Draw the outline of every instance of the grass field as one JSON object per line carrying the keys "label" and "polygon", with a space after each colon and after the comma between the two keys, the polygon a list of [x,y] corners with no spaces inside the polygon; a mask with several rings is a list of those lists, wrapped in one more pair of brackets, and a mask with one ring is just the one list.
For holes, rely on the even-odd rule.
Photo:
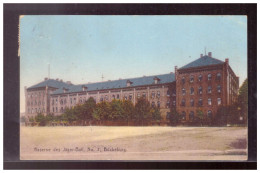
{"label": "grass field", "polygon": [[154,127],[115,127],[95,126],[51,127],[27,127],[21,126],[20,133],[20,156],[21,160],[247,160],[247,128],[243,127]]}

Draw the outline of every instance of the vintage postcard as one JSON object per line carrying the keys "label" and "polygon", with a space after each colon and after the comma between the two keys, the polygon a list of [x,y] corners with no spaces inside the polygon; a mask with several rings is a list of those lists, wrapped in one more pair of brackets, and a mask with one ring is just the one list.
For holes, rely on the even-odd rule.
{"label": "vintage postcard", "polygon": [[188,160],[241,160],[246,161],[248,157],[248,130],[247,126],[248,108],[247,40],[247,16],[243,15],[186,15],[51,15],[22,15],[19,22],[20,89],[20,160],[27,160]]}

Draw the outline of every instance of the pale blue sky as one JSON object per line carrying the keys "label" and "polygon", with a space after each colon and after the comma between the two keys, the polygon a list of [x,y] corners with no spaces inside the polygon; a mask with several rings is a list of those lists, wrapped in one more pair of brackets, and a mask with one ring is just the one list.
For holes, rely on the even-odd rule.
{"label": "pale blue sky", "polygon": [[41,81],[48,76],[48,65],[50,62],[51,70],[51,78],[59,78],[76,84],[102,81],[101,76],[104,75],[104,80],[115,80],[121,78],[128,78],[168,73],[173,72],[175,64],[180,67],[198,58],[200,53],[204,53],[204,47],[213,54],[213,57],[224,61],[227,57],[234,72],[240,77],[240,85],[247,76],[247,16],[138,16],[57,16],[35,15],[33,16],[24,16],[20,21],[20,54],[21,106],[20,111],[24,112],[24,86],[28,87]]}

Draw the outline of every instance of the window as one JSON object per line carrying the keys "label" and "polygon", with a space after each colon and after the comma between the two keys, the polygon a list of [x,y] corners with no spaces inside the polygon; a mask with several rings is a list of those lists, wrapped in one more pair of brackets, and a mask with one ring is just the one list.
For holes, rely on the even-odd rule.
{"label": "window", "polygon": [[108,97],[109,96],[105,95],[105,100],[108,101]]}
{"label": "window", "polygon": [[157,102],[157,107],[160,108],[160,101]]}
{"label": "window", "polygon": [[190,102],[190,106],[193,107],[194,105],[194,99],[191,99]]}
{"label": "window", "polygon": [[202,81],[203,78],[201,74],[200,76],[199,74],[198,81]]}
{"label": "window", "polygon": [[124,99],[127,100],[127,96],[125,94]]}
{"label": "window", "polygon": [[28,113],[30,113],[30,108],[28,108]]}
{"label": "window", "polygon": [[55,112],[54,106],[53,108],[53,112]]}
{"label": "window", "polygon": [[70,102],[72,105],[72,98],[70,98]]}
{"label": "window", "polygon": [[138,91],[137,95],[138,100],[141,96],[139,92]]}
{"label": "window", "polygon": [[76,104],[76,98],[74,98],[74,104]]}
{"label": "window", "polygon": [[190,89],[190,94],[193,95],[194,95],[194,88],[192,86]]}
{"label": "window", "polygon": [[174,100],[173,102],[173,106],[176,106],[176,101]]}
{"label": "window", "polygon": [[185,77],[182,77],[182,84],[185,84]]}
{"label": "window", "polygon": [[66,104],[66,97],[64,100],[64,104]]}
{"label": "window", "polygon": [[182,120],[186,120],[186,112],[184,111],[182,111],[181,118]]}
{"label": "window", "polygon": [[170,112],[167,112],[166,117],[166,119],[170,119]]}
{"label": "window", "polygon": [[218,105],[221,105],[221,98],[217,98],[217,101]]}
{"label": "window", "polygon": [[115,95],[113,93],[112,98],[115,99]]}
{"label": "window", "polygon": [[35,101],[35,105],[37,105],[37,101]]}
{"label": "window", "polygon": [[198,105],[201,106],[203,105],[203,102],[201,98],[200,98],[198,102]]}
{"label": "window", "polygon": [[56,106],[56,112],[58,112],[58,108]]}
{"label": "window", "polygon": [[182,90],[182,95],[185,95],[186,93],[186,91],[184,87]]}
{"label": "window", "polygon": [[80,103],[82,103],[82,98],[80,96]]}
{"label": "window", "polygon": [[170,94],[170,91],[168,89],[167,91],[167,95],[169,98]]}
{"label": "window", "polygon": [[152,94],[152,98],[156,97],[155,96],[155,92],[153,90],[151,96]]}
{"label": "window", "polygon": [[166,108],[169,108],[170,106],[170,101],[168,100],[166,104]]}
{"label": "window", "polygon": [[62,106],[60,112],[63,112],[63,108]]}
{"label": "window", "polygon": [[210,74],[208,74],[208,80],[209,82],[212,78],[212,75]]}
{"label": "window", "polygon": [[155,102],[153,101],[151,106],[154,107],[155,106]]}
{"label": "window", "polygon": [[157,98],[160,98],[160,91],[157,91]]}
{"label": "window", "polygon": [[100,100],[101,102],[104,101],[103,97],[101,96]]}
{"label": "window", "polygon": [[193,83],[194,79],[194,76],[190,76],[190,83]]}
{"label": "window", "polygon": [[58,103],[58,99],[56,97],[56,105]]}
{"label": "window", "polygon": [[221,80],[221,73],[217,73],[217,78],[215,79],[220,80]]}
{"label": "window", "polygon": [[54,98],[52,101],[52,105],[54,105]]}
{"label": "window", "polygon": [[117,94],[117,99],[119,99],[119,94]]}
{"label": "window", "polygon": [[129,100],[132,100],[132,94],[129,95]]}
{"label": "window", "polygon": [[143,98],[146,98],[146,94],[147,93],[143,92]]}
{"label": "window", "polygon": [[212,111],[210,110],[208,110],[207,114],[208,118],[212,118]]}
{"label": "window", "polygon": [[200,86],[198,90],[198,93],[201,94],[202,94],[202,87]]}
{"label": "window", "polygon": [[221,93],[221,86],[219,84],[217,87],[217,92],[220,93]]}
{"label": "window", "polygon": [[[61,105],[63,105],[63,99],[61,99],[60,102]],[[81,99],[81,98],[80,97],[80,99]]]}
{"label": "window", "polygon": [[212,93],[212,87],[210,86],[208,86],[208,93]]}
{"label": "window", "polygon": [[41,101],[40,102],[39,100],[38,105],[41,105]]}
{"label": "window", "polygon": [[208,105],[212,105],[212,101],[211,98],[208,98]]}
{"label": "window", "polygon": [[181,106],[185,106],[185,99],[182,99],[181,104]]}
{"label": "window", "polygon": [[189,118],[190,121],[193,121],[194,119],[194,111],[190,111]]}

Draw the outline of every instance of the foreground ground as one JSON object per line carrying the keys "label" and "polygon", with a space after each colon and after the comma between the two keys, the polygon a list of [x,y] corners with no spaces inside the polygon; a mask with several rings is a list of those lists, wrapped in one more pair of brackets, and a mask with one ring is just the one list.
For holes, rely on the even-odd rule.
{"label": "foreground ground", "polygon": [[154,127],[106,127],[102,126],[56,127],[27,127],[21,126],[20,137],[20,156],[21,160],[247,160],[247,128],[243,127]]}

